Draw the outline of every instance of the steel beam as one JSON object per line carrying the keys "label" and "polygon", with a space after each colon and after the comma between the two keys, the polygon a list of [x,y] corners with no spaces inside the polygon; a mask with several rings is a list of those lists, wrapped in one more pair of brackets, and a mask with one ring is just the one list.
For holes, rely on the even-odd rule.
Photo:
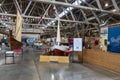
{"label": "steel beam", "polygon": [[1,12],[4,13],[3,9],[0,7]]}
{"label": "steel beam", "polygon": [[4,13],[7,11],[3,8],[5,7],[1,7]]}
{"label": "steel beam", "polygon": [[[51,6],[51,3],[46,10],[42,17],[46,17],[45,16]],[[42,20],[42,19],[38,22],[39,25],[40,23]]]}
{"label": "steel beam", "polygon": [[[46,11],[44,6],[43,3],[41,4],[44,12],[45,14]],[[37,24],[41,24],[39,23],[42,21],[43,24],[43,21],[42,20]],[[49,23],[47,22],[44,20],[45,23]],[[50,3],[50,5],[51,5],[51,4]],[[47,16],[47,15],[46,14],[46,16]],[[48,14],[48,16],[49,16],[49,15]]]}
{"label": "steel beam", "polygon": [[4,4],[5,0],[3,0],[1,3],[0,9],[4,14],[5,10],[2,5]]}
{"label": "steel beam", "polygon": [[85,12],[81,9],[80,11],[81,11],[86,23],[89,23],[86,16]]}
{"label": "steel beam", "polygon": [[[90,22],[87,23],[83,21],[76,21],[70,20],[60,19],[60,21],[68,22],[72,22],[75,23],[73,22],[79,23],[90,24],[95,25],[99,25],[96,23],[88,23]],[[16,14],[8,14],[0,13],[0,15],[10,16],[15,17],[16,17]],[[22,17],[27,18],[38,18],[36,19],[40,18],[35,16],[30,16],[22,15]],[[56,18],[57,19],[53,18],[48,18],[44,17],[41,19],[52,20],[59,20]]]}
{"label": "steel beam", "polygon": [[30,1],[27,6],[23,14],[25,15],[32,2],[33,1]]}
{"label": "steel beam", "polygon": [[106,13],[117,14],[115,15],[120,15],[120,13],[118,13],[110,11],[100,9],[96,8],[86,7],[87,6],[76,5],[68,3],[55,1],[41,0],[29,0],[32,1],[41,2],[51,4],[61,5],[64,6],[78,8],[88,10],[97,11]]}
{"label": "steel beam", "polygon": [[13,4],[8,11],[8,13],[11,12],[11,11],[13,7]]}
{"label": "steel beam", "polygon": [[75,18],[72,11],[70,11],[70,13],[74,21],[75,21]]}
{"label": "steel beam", "polygon": [[5,0],[4,0],[1,2],[1,6],[4,4]]}
{"label": "steel beam", "polygon": [[[35,24],[27,23],[23,23],[23,25],[32,25],[37,26],[41,26],[45,27],[45,25],[39,24]],[[3,22],[0,22],[1,23],[3,23],[15,25],[17,23],[13,22],[1,21]]]}
{"label": "steel beam", "polygon": [[22,10],[21,10],[17,0],[13,0],[14,4],[16,8],[20,13],[21,14],[22,14]]}
{"label": "steel beam", "polygon": [[[72,11],[70,9],[70,13],[74,21],[75,21],[75,18]],[[66,3],[69,3],[67,2],[69,1],[65,0]]]}
{"label": "steel beam", "polygon": [[[35,2],[32,7],[29,13],[28,12],[28,16],[31,14],[36,4],[36,2]],[[29,18],[25,19],[28,20],[28,19]]]}
{"label": "steel beam", "polygon": [[9,16],[16,17],[16,14],[10,14],[0,13],[0,15]]}
{"label": "steel beam", "polygon": [[97,3],[99,9],[102,9],[102,7],[99,0],[96,0],[96,4]]}
{"label": "steel beam", "polygon": [[36,2],[35,2],[32,7],[29,13],[27,14],[30,15],[33,10],[35,5],[36,5]]}
{"label": "steel beam", "polygon": [[[94,11],[92,11],[92,14],[96,17],[93,19],[96,19],[99,24],[101,23],[98,17]],[[84,3],[90,7],[96,7],[86,2]]]}
{"label": "steel beam", "polygon": [[115,0],[111,0],[113,4],[114,8],[115,6],[116,11],[120,11],[119,6],[118,8],[117,4]]}

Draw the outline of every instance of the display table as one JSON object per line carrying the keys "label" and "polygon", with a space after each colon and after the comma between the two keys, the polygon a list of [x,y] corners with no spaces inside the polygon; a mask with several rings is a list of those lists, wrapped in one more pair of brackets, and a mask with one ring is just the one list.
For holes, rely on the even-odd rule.
{"label": "display table", "polygon": [[12,57],[13,61],[12,63],[14,64],[14,51],[6,51],[5,54],[5,63],[6,65],[7,57]]}

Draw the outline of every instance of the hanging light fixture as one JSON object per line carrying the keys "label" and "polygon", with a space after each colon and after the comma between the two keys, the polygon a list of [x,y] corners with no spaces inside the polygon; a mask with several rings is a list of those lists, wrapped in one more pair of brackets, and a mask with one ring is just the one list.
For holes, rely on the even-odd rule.
{"label": "hanging light fixture", "polygon": [[108,7],[109,4],[107,3],[105,3],[105,7]]}

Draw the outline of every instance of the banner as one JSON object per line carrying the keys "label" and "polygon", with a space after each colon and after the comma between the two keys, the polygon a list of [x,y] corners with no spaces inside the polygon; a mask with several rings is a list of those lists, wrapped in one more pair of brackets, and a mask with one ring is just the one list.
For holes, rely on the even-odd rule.
{"label": "banner", "polygon": [[82,51],[82,38],[74,38],[73,43],[74,51]]}
{"label": "banner", "polygon": [[108,47],[108,51],[120,53],[120,26],[116,27],[113,27],[108,29],[108,41],[109,43]]}
{"label": "banner", "polygon": [[16,21],[15,34],[15,39],[21,42],[21,38],[22,28],[22,17],[19,12],[18,10],[17,13],[17,17]]}

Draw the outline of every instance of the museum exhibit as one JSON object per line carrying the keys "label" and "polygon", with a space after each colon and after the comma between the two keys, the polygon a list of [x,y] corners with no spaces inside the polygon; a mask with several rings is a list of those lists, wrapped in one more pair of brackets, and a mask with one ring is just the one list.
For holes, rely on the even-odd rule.
{"label": "museum exhibit", "polygon": [[0,80],[120,80],[120,0],[0,0]]}

